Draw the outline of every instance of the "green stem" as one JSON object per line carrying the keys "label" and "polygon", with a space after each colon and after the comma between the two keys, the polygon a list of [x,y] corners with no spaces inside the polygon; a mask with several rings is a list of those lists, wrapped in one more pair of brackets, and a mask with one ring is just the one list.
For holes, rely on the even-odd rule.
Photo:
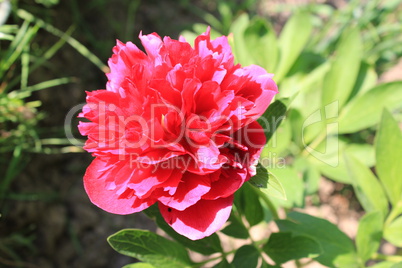
{"label": "green stem", "polygon": [[226,259],[226,256],[234,253],[238,250],[237,249],[233,249],[235,250],[232,250],[228,252],[221,252],[223,253],[219,256],[206,260],[205,261],[194,264],[192,267],[205,267],[205,263],[206,264],[213,261],[220,259]]}
{"label": "green stem", "polygon": [[402,198],[392,209],[386,220],[384,224],[385,227],[390,225],[393,220],[399,216],[402,212]]}
{"label": "green stem", "polygon": [[380,260],[394,262],[402,262],[402,256],[398,255],[387,255],[376,253],[374,253],[372,257],[373,260]]}

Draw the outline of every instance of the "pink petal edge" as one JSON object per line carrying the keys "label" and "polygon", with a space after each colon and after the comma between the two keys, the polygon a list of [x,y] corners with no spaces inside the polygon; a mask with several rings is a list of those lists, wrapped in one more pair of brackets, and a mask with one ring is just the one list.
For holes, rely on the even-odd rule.
{"label": "pink petal edge", "polygon": [[133,207],[134,202],[139,203],[135,196],[131,198],[125,199],[118,198],[117,190],[111,190],[107,189],[105,180],[101,178],[103,178],[102,170],[107,169],[108,163],[103,161],[98,158],[95,158],[87,169],[84,178],[84,187],[92,203],[104,210],[110,213],[119,214],[124,215],[139,212],[149,207],[153,203],[141,202],[137,207]]}
{"label": "pink petal edge", "polygon": [[183,211],[179,211],[166,206],[159,202],[159,209],[166,222],[178,233],[192,240],[197,240],[209,236],[221,228],[230,216],[234,196],[233,195],[226,198],[221,198],[214,200],[201,200],[192,206]]}

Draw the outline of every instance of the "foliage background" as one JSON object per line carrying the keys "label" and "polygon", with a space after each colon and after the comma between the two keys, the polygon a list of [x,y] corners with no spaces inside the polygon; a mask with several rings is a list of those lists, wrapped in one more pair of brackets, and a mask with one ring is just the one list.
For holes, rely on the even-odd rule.
{"label": "foliage background", "polygon": [[[215,31],[225,35],[232,32],[238,37],[234,41],[236,57],[243,64],[257,63],[276,73],[281,92],[279,98],[289,107],[286,119],[278,130],[278,144],[270,146],[273,152],[288,160],[290,168],[274,173],[287,192],[288,200],[273,202],[281,215],[296,208],[329,220],[354,239],[358,229],[358,221],[367,210],[375,212],[370,201],[378,201],[377,197],[367,193],[378,185],[361,190],[359,184],[353,183],[359,176],[364,185],[375,163],[373,145],[383,106],[373,112],[378,120],[366,119],[369,124],[345,133],[340,139],[342,148],[351,148],[352,157],[345,162],[353,163],[349,169],[344,164],[342,168],[329,169],[319,163],[305,163],[302,159],[307,158],[298,139],[297,126],[316,107],[315,100],[341,98],[347,103],[376,84],[401,79],[402,38],[400,31],[401,1],[310,1],[186,1],[70,0],[13,0],[11,13],[6,24],[18,26],[1,29],[0,58],[0,149],[0,267],[120,267],[134,260],[113,251],[106,241],[107,237],[123,228],[156,229],[155,223],[142,214],[125,216],[111,215],[99,210],[90,203],[82,187],[82,176],[92,158],[66,141],[63,126],[65,117],[70,108],[85,100],[85,90],[103,89],[106,81],[103,71],[116,39],[138,43],[138,34],[141,30],[145,33],[156,32],[174,37],[182,33],[188,38],[206,28],[199,23],[210,24]],[[395,93],[383,100],[394,113],[393,117],[383,115],[383,125],[392,125],[392,119],[401,122],[401,88],[395,85]],[[351,96],[320,96],[316,89],[330,87],[329,92],[342,92],[346,85],[336,83],[340,76],[348,78],[353,67],[355,63],[358,77],[350,77]],[[273,59],[275,52],[261,45],[272,43],[272,34],[279,35],[290,16],[298,26],[281,37],[276,65]],[[382,252],[398,257],[400,250],[380,237]],[[295,91],[304,87],[308,89],[304,99],[291,103]],[[256,225],[261,221],[240,208],[247,224]],[[317,15],[312,21],[313,32],[304,12],[295,19],[298,9]],[[310,129],[310,141],[319,140],[320,127]],[[256,238],[268,237],[266,229],[253,228]],[[302,175],[304,180],[299,188],[292,188],[292,179]],[[225,246],[239,247],[245,242],[229,240]],[[254,250],[246,247],[238,255],[249,256]],[[349,37],[345,32],[364,39],[360,42]],[[267,222],[272,216],[263,207]],[[385,4],[390,9],[377,9],[380,3]],[[282,222],[283,231],[290,227],[288,222]],[[345,40],[343,47],[339,47],[339,40]],[[337,63],[332,75],[327,73]],[[235,262],[241,265],[242,260],[239,256]],[[260,62],[264,54],[268,60]],[[320,15],[326,24],[320,24]],[[198,254],[191,257],[203,259]],[[268,242],[263,248],[271,248]],[[363,239],[359,244],[369,243]],[[8,39],[17,39],[15,44]],[[306,106],[312,109],[304,112]]]}

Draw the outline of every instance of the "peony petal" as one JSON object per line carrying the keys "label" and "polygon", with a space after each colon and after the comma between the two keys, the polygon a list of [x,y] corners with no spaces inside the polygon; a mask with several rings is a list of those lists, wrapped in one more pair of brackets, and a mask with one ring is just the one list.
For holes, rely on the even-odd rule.
{"label": "peony petal", "polygon": [[245,157],[243,157],[243,161],[242,165],[247,166],[251,177],[256,174],[256,167],[262,150],[265,145],[266,141],[266,137],[263,129],[256,120],[248,125],[238,131],[235,135],[236,138],[239,143],[247,147],[248,149]]}
{"label": "peony petal", "polygon": [[118,92],[120,87],[123,82],[130,74],[131,70],[126,66],[132,66],[139,63],[145,63],[147,60],[145,53],[141,51],[138,47],[131,42],[128,42],[125,44],[118,40],[117,39],[117,43],[113,50],[114,54],[112,56],[109,60],[108,63],[110,69],[110,73],[107,74],[108,80],[109,80],[106,87],[108,91]]}
{"label": "peony petal", "polygon": [[155,202],[150,199],[141,200],[134,196],[127,198],[119,198],[119,194],[117,194],[118,188],[111,189],[107,189],[106,179],[112,177],[118,176],[118,174],[112,174],[114,169],[109,169],[110,165],[107,161],[103,161],[99,158],[95,158],[87,169],[87,170],[84,176],[84,187],[92,203],[104,210],[108,212],[123,215],[141,211],[147,208]]}
{"label": "peony petal", "polygon": [[163,44],[162,40],[158,34],[154,33],[146,35],[142,35],[142,31],[139,36],[140,39],[145,49],[148,56],[153,60],[154,60],[155,66],[160,65],[161,65],[162,61],[160,53],[160,51],[163,46]]}
{"label": "peony petal", "polygon": [[201,239],[212,234],[220,229],[230,216],[233,200],[233,195],[226,198],[222,198],[215,200],[201,200],[192,206],[182,211],[176,210],[159,203],[159,209],[166,222],[177,232],[182,235],[187,237],[192,240],[196,240]]}
{"label": "peony petal", "polygon": [[220,198],[224,198],[233,195],[243,184],[249,177],[246,169],[241,169],[235,168],[228,166],[223,166],[218,180],[214,181],[211,185],[211,190],[201,198],[208,200],[214,200]]}
{"label": "peony petal", "polygon": [[158,200],[165,205],[178,210],[182,211],[187,208],[193,205],[200,200],[202,196],[210,190],[211,180],[209,175],[198,175],[187,172],[183,174],[182,181],[178,186],[176,191],[173,196],[168,195],[159,197]]}

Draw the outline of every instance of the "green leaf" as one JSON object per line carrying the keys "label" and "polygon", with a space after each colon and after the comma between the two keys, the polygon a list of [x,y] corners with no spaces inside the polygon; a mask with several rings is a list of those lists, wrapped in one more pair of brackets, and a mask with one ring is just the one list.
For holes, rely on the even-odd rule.
{"label": "green leaf", "polygon": [[258,188],[267,188],[268,186],[269,175],[267,170],[261,163],[257,163],[256,171],[257,171],[256,175],[252,177],[249,181],[249,183]]}
{"label": "green leaf", "polygon": [[402,157],[402,134],[397,122],[387,110],[384,110],[377,134],[375,143],[376,151],[376,168],[379,178],[383,185],[391,203],[395,206],[398,201],[402,199],[402,167],[401,163]]}
{"label": "green leaf", "polygon": [[321,176],[318,169],[304,158],[305,157],[297,157],[294,162],[293,165],[295,170],[303,174],[303,179],[305,186],[306,195],[316,194],[319,188],[319,184],[321,177]]}
{"label": "green leaf", "polygon": [[126,265],[123,267],[121,268],[154,268],[156,267],[152,265],[147,263],[132,263],[134,264],[130,264]]}
{"label": "green leaf", "polygon": [[249,245],[245,245],[241,247],[236,251],[234,258],[232,262],[232,266],[236,268],[253,267],[257,267],[258,261],[260,254],[258,250],[253,246]]}
{"label": "green leaf", "polygon": [[273,174],[269,174],[265,167],[264,167],[259,163],[258,162],[257,169],[257,174],[250,179],[249,182],[254,186],[258,188],[264,193],[269,196],[275,197],[281,199],[286,200],[286,194],[283,187],[281,183]]}
{"label": "green leaf", "polygon": [[270,169],[271,175],[270,179],[272,177],[280,178],[280,181],[286,195],[286,200],[282,199],[272,199],[273,202],[278,204],[283,207],[288,208],[298,207],[302,207],[304,203],[304,184],[302,179],[292,167],[288,166],[284,168],[276,168]]}
{"label": "green leaf", "polygon": [[395,246],[402,247],[402,216],[401,216],[397,218],[386,227],[384,231],[384,238]]}
{"label": "green leaf", "polygon": [[355,190],[355,192],[359,200],[366,212],[376,211],[380,211],[384,217],[388,212],[388,201],[386,197],[385,193],[380,183],[371,171],[367,167],[354,157],[349,155],[345,154],[345,158],[346,164],[350,173],[351,178],[353,178],[352,184]]}
{"label": "green leaf", "polygon": [[346,105],[342,111],[338,119],[339,124],[339,128],[338,130],[340,134],[347,133],[352,133],[372,126],[378,123],[381,118],[381,111],[385,108],[392,110],[402,106],[402,81],[394,82],[382,84],[355,98]]}
{"label": "green leaf", "polygon": [[323,251],[321,255],[315,258],[320,263],[329,267],[353,268],[358,267],[355,249],[353,244],[349,237],[338,229],[338,227],[326,220],[314,217],[306,214],[295,212],[288,213],[288,220],[280,220],[276,221],[281,232],[291,232],[297,235],[305,235],[317,241],[320,245]]}
{"label": "green leaf", "polygon": [[279,38],[278,46],[280,49],[280,56],[278,68],[275,72],[275,81],[279,83],[286,75],[294,63],[309,40],[313,28],[311,15],[305,12],[301,12],[294,15],[288,20],[283,29]]}
{"label": "green leaf", "polygon": [[335,101],[339,101],[339,107],[342,107],[345,103],[352,91],[358,75],[362,54],[362,46],[359,34],[359,30],[355,27],[344,32],[341,37],[336,49],[335,59],[334,60],[331,67],[324,80],[322,96],[322,107]]}
{"label": "green leaf", "polygon": [[362,260],[362,264],[369,260],[373,253],[374,253],[378,250],[382,238],[383,220],[383,216],[381,212],[377,211],[373,211],[365,215],[360,219],[359,224],[356,240],[357,251],[359,256]]}
{"label": "green leaf", "polygon": [[231,33],[233,33],[234,44],[232,48],[233,52],[235,56],[235,60],[241,64],[245,66],[252,64],[252,58],[251,60],[247,51],[246,42],[246,41],[244,37],[244,33],[247,28],[249,24],[249,16],[245,13],[244,13],[238,17],[232,24],[230,30]]}
{"label": "green leaf", "polygon": [[258,122],[264,130],[264,132],[266,137],[266,141],[268,144],[268,142],[271,138],[280,125],[285,116],[287,109],[286,105],[281,101],[280,100],[276,100],[276,101],[270,104],[268,108],[261,117],[257,120]]}
{"label": "green leaf", "polygon": [[335,181],[343,183],[351,184],[354,179],[350,176],[344,157],[341,156],[345,154],[350,155],[358,159],[368,167],[374,166],[375,160],[374,146],[367,144],[347,143],[349,142],[342,140],[336,136],[328,138],[325,144],[324,143],[320,144],[317,148],[318,151],[325,151],[325,154],[321,155],[320,159],[313,157],[309,158],[309,161],[317,167],[323,175]]}
{"label": "green leaf", "polygon": [[247,229],[242,222],[239,221],[232,213],[228,221],[230,222],[230,224],[224,228],[221,232],[229,236],[242,239],[247,239],[249,238],[249,234]]}
{"label": "green leaf", "polygon": [[262,152],[260,157],[260,161],[264,166],[269,167],[273,167],[283,161],[284,162],[283,158],[281,156],[286,153],[289,148],[289,146],[292,141],[292,131],[291,126],[292,121],[288,120],[283,120],[280,124],[276,129],[273,135],[265,146]]}
{"label": "green leaf", "polygon": [[[330,61],[326,61],[319,66],[313,67],[309,65],[299,67],[300,69],[296,71],[296,73],[287,78],[282,80],[280,90],[277,96],[280,98],[288,97],[286,98],[295,98],[292,104],[292,108],[296,107],[302,109],[307,107],[303,107],[305,104],[305,98],[308,98],[307,93],[313,90],[320,90],[322,82],[326,74],[330,68]],[[305,61],[302,57],[308,58],[312,56],[307,53],[302,53],[296,63],[300,61]],[[309,70],[308,74],[303,73],[307,70]],[[320,88],[317,88],[317,84],[320,84]],[[318,98],[318,94],[314,97]],[[309,103],[312,101],[309,99]]]}
{"label": "green leaf", "polygon": [[305,258],[314,258],[322,253],[321,247],[317,241],[307,236],[301,235],[294,235],[289,232],[281,232],[277,233],[272,233],[267,243],[263,247],[264,252],[266,252],[271,259],[277,264],[281,264],[286,262],[290,260]]}
{"label": "green leaf", "polygon": [[263,67],[269,72],[273,72],[276,66],[278,58],[278,47],[275,32],[272,26],[268,25],[266,20],[261,18],[256,17],[255,19],[250,22],[250,24],[244,33],[244,37],[247,50],[252,58],[253,59],[253,63]]}
{"label": "green leaf", "polygon": [[350,96],[350,99],[352,99],[359,95],[363,94],[372,88],[377,84],[378,78],[377,74],[374,67],[370,65],[365,62],[362,62],[354,87]]}
{"label": "green leaf", "polygon": [[242,188],[238,191],[239,199],[240,197],[239,204],[237,207],[246,218],[251,227],[261,222],[264,218],[264,213],[263,209],[259,200],[259,196],[255,194],[255,191],[250,187],[254,187],[247,183],[240,187]]}
{"label": "green leaf", "polygon": [[108,237],[108,241],[112,248],[121,254],[136,258],[142,261],[158,267],[174,268],[177,267],[190,267],[192,263],[185,248],[181,245],[175,242],[169,240],[149,231],[134,229],[124,229]]}

